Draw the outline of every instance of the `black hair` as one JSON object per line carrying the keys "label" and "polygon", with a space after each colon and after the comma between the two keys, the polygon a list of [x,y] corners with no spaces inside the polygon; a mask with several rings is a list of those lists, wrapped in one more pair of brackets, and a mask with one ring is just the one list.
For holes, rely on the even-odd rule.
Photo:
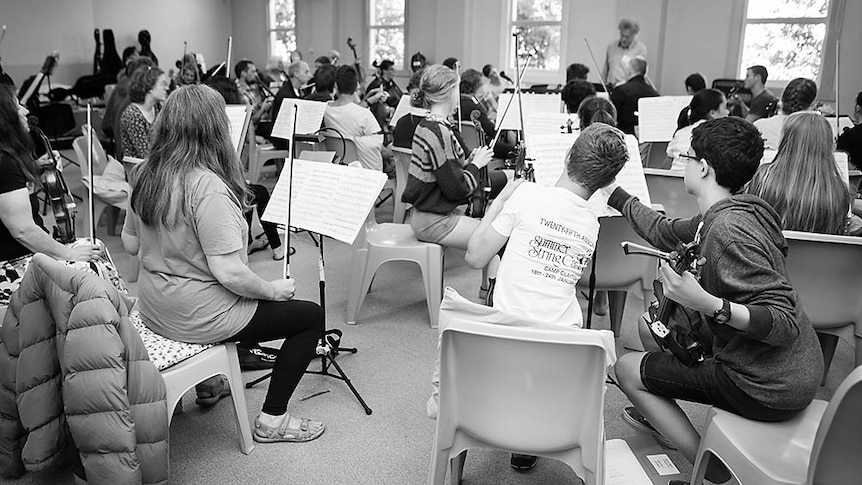
{"label": "black hair", "polygon": [[701,89],[694,94],[687,111],[687,124],[683,126],[689,126],[701,120],[706,120],[710,111],[719,109],[722,103],[726,101],[724,94],[720,91],[715,89]]}
{"label": "black hair", "polygon": [[326,64],[319,67],[316,71],[313,78],[317,92],[325,92],[332,93],[335,85],[337,68],[330,64]]}
{"label": "black hair", "polygon": [[129,58],[137,54],[137,50],[135,46],[127,46],[123,51],[122,56],[122,60],[124,64],[125,65]]}
{"label": "black hair", "polygon": [[455,66],[458,61],[458,59],[454,57],[449,57],[444,60],[442,64],[447,67],[453,70],[455,70]]}
{"label": "black hair", "polygon": [[394,67],[394,62],[390,60],[387,59],[382,61],[377,65],[377,67],[381,72],[390,69],[393,65]]}
{"label": "black hair", "polygon": [[461,75],[460,90],[462,94],[473,94],[478,90],[482,83],[482,75],[476,70],[471,68],[465,71]]}
{"label": "black hair", "polygon": [[253,61],[247,59],[243,59],[236,64],[234,69],[236,78],[239,79],[242,75],[248,68],[249,65],[254,65]]}
{"label": "black hair", "polygon": [[356,70],[352,66],[346,65],[338,66],[335,76],[335,82],[339,92],[339,95],[350,95],[354,93],[357,87],[357,83],[358,83]]}
{"label": "black hair", "polygon": [[427,59],[422,53],[417,51],[411,58],[411,69],[415,72],[424,68],[427,63]]}
{"label": "black hair", "polygon": [[569,113],[576,113],[582,101],[587,97],[595,95],[596,91],[592,83],[581,79],[574,79],[576,80],[569,81],[561,91],[561,98],[565,105]]}
{"label": "black hair", "polygon": [[320,56],[316,58],[314,62],[321,65],[331,65],[332,63],[330,58],[326,56]]}
{"label": "black hair", "polygon": [[243,104],[243,102],[235,82],[224,76],[220,75],[211,76],[204,81],[204,84],[210,87],[220,94],[223,97],[226,104]]}
{"label": "black hair", "polygon": [[577,79],[586,80],[590,71],[586,65],[579,63],[573,63],[568,66],[566,70],[566,77],[567,83],[573,80]]}
{"label": "black hair", "polygon": [[691,89],[695,93],[701,90],[706,88],[706,82],[704,78],[701,74],[697,73],[693,73],[686,78],[684,83],[686,87]]}
{"label": "black hair", "polygon": [[596,122],[604,123],[612,126],[616,126],[617,111],[614,105],[608,99],[596,96],[592,96],[584,99],[578,108],[577,112],[579,117],[580,129],[583,129]]}
{"label": "black hair", "polygon": [[[19,104],[14,85],[10,84],[0,84],[0,157],[9,157],[17,164],[28,180],[40,185],[36,164],[32,162],[33,143],[30,135],[22,125],[18,113]],[[2,176],[7,177],[7,173]]]}
{"label": "black hair", "polygon": [[736,193],[750,181],[760,165],[764,148],[764,141],[758,129],[750,122],[738,117],[725,117],[705,122],[693,129],[691,145],[697,157],[705,159],[715,172],[716,181],[719,185],[728,189],[732,193]]}
{"label": "black hair", "polygon": [[785,88],[781,96],[782,106],[782,110],[784,114],[790,114],[808,109],[815,100],[817,95],[817,87],[815,82],[809,79],[803,78],[797,78],[790,81]]}
{"label": "black hair", "polygon": [[762,84],[765,84],[767,80],[768,76],[768,72],[765,66],[759,65],[755,65],[748,68],[754,75],[760,76]]}

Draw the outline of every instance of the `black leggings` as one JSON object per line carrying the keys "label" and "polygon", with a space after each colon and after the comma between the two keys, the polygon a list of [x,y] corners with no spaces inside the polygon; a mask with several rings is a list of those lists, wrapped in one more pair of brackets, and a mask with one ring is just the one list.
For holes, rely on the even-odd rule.
{"label": "black leggings", "polygon": [[247,341],[260,342],[285,338],[273,367],[271,380],[262,411],[271,415],[283,415],[287,410],[288,402],[304,373],[310,361],[315,357],[317,343],[324,329],[324,313],[322,308],[314,302],[298,300],[276,302],[270,301],[259,301],[257,310],[247,326],[228,340],[233,341]]}
{"label": "black leggings", "polygon": [[[257,184],[248,184],[249,188],[253,194],[253,202],[257,208],[258,215],[261,220],[261,225],[269,241],[270,247],[274,249],[281,246],[281,241],[278,233],[276,224],[269,222],[263,222],[262,217],[270,199],[270,195],[268,191],[264,186]],[[251,228],[253,215],[250,209],[245,215],[249,228],[249,242],[251,242]]]}

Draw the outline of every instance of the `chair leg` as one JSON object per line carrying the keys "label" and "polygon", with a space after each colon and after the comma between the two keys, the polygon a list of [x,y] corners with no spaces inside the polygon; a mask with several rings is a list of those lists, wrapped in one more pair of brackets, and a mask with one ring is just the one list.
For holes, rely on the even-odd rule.
{"label": "chair leg", "polygon": [[438,450],[438,437],[435,436],[434,445],[432,452],[431,470],[430,470],[428,478],[428,485],[443,485],[445,479],[446,471],[449,461],[449,456],[448,449],[442,450]]}
{"label": "chair leg", "polygon": [[366,249],[352,251],[347,303],[345,311],[345,320],[348,325],[355,325],[360,308],[364,300],[367,289],[363,284],[365,279],[365,275],[368,265],[368,259],[369,251]]}
{"label": "chair leg", "polygon": [[823,354],[824,364],[824,372],[821,381],[821,386],[825,385],[826,383],[828,373],[837,345],[839,337],[835,335],[818,333],[817,336],[820,342],[821,349]]}
{"label": "chair leg", "polygon": [[239,433],[241,451],[246,455],[250,454],[254,447],[245,399],[243,381],[239,363],[237,351],[235,343],[225,343],[227,354],[229,369],[228,381],[231,391],[231,397],[234,408],[238,435]]}
{"label": "chair leg", "polygon": [[451,474],[450,481],[451,485],[460,485],[463,475],[463,471],[466,459],[467,454],[467,450],[465,450],[454,458],[450,460],[451,468]]}
{"label": "chair leg", "polygon": [[[108,209],[108,223],[107,231],[108,235],[112,236],[116,236],[116,227],[119,216],[120,209],[118,207],[110,206]],[[98,226],[98,220],[97,223]]]}
{"label": "chair leg", "polygon": [[426,265],[421,265],[426,294],[426,301],[429,313],[430,328],[438,328],[439,314],[440,305],[442,298],[443,276],[443,257],[441,248],[433,248],[428,251]]}
{"label": "chair leg", "polygon": [[619,337],[620,331],[625,305],[627,295],[627,291],[608,291],[609,303],[609,309],[611,329],[616,337]]}

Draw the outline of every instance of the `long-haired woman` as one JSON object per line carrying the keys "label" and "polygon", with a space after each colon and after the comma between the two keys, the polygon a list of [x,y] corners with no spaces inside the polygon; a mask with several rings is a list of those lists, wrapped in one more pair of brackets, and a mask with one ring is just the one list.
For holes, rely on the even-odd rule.
{"label": "long-haired woman", "polygon": [[[132,182],[131,215],[127,217],[122,236],[125,249],[140,258],[139,297],[142,320],[154,331],[171,339],[195,343],[284,340],[275,363],[269,389],[261,413],[255,421],[254,439],[259,442],[306,441],[317,438],[324,430],[323,423],[298,418],[288,413],[288,402],[314,353],[323,328],[323,311],[316,303],[294,299],[295,283],[292,279],[263,280],[247,266],[246,250],[248,227],[243,217],[250,195],[240,169],[239,160],[230,140],[228,120],[223,99],[216,91],[204,85],[188,85],[180,88],[170,96],[153,128],[153,138],[149,158],[134,169]],[[210,380],[198,388],[198,404],[210,405],[229,393],[222,378]]]}
{"label": "long-haired woman", "polygon": [[837,169],[833,152],[833,132],[828,122],[820,113],[805,111],[787,116],[777,154],[772,163],[761,165],[749,184],[748,192],[760,197],[769,203],[781,217],[784,229],[829,234],[844,234],[851,200],[848,188]]}
{"label": "long-haired woman", "polygon": [[114,268],[102,259],[100,247],[85,241],[64,245],[55,240],[49,235],[39,211],[39,202],[35,192],[42,187],[39,169],[33,155],[34,148],[28,125],[28,109],[18,102],[14,86],[2,84],[0,88],[0,308],[7,306],[12,293],[18,288],[20,281],[34,253],[43,253],[57,260],[75,262],[71,265],[79,269],[90,270],[107,278],[120,290],[125,291],[125,286]]}
{"label": "long-haired woman", "polygon": [[691,133],[693,129],[706,121],[724,117],[728,115],[727,100],[721,91],[714,89],[702,89],[693,95],[685,119],[686,124],[675,132],[672,139],[669,143],[666,152],[668,157],[672,162],[671,170],[685,170],[685,160],[679,156],[688,153],[691,143]]}

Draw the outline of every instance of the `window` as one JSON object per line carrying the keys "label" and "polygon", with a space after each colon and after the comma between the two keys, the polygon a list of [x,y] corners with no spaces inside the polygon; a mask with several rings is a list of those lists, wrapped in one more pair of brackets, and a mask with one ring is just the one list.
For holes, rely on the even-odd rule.
{"label": "window", "polygon": [[285,59],[289,59],[290,53],[297,49],[295,26],[295,10],[294,0],[269,0],[269,20],[268,24],[269,40],[269,48],[270,56],[279,56]]}
{"label": "window", "polygon": [[404,55],[405,47],[404,36],[405,14],[405,0],[369,0],[369,39],[370,51],[369,62],[388,60],[393,61],[396,69],[400,70],[404,69]]}
{"label": "window", "polygon": [[561,62],[561,44],[563,9],[563,0],[513,0],[512,5],[510,32],[519,34],[519,49],[518,53],[520,58],[531,57],[529,70],[559,71]]}
{"label": "window", "polygon": [[744,28],[742,53],[739,71],[741,78],[745,76],[746,68],[757,64],[767,66],[770,80],[788,81],[797,77],[817,79],[821,67],[823,46],[826,35],[829,0],[749,0]]}

